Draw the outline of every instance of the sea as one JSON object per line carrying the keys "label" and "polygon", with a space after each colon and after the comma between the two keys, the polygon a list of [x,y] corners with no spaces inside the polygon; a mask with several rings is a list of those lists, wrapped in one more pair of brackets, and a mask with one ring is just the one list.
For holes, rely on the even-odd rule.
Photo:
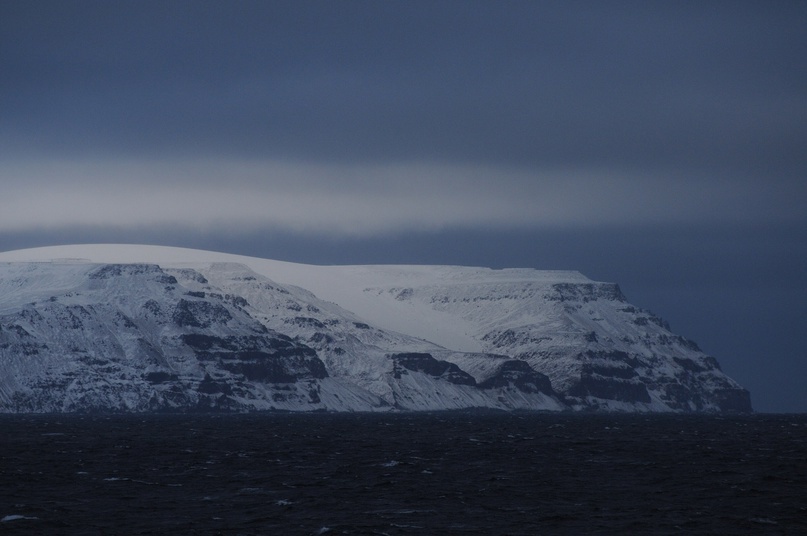
{"label": "sea", "polygon": [[381,414],[298,414],[0,415],[0,535],[148,535],[169,534],[214,535],[462,534],[466,535],[625,534],[807,534],[807,415],[677,415],[470,412]]}

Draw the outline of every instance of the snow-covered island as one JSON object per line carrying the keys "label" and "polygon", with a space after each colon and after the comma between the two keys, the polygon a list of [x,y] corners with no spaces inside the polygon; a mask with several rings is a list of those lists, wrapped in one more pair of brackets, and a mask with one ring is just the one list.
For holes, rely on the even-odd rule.
{"label": "snow-covered island", "polygon": [[703,353],[695,343],[671,332],[665,321],[627,302],[616,284],[591,281],[578,272],[438,266],[314,266],[190,249],[129,245],[84,245],[40,248],[0,253],[0,412],[59,412],[236,411],[277,410],[378,411],[489,408],[504,410],[690,412],[751,412],[750,394],[720,370],[717,360]]}

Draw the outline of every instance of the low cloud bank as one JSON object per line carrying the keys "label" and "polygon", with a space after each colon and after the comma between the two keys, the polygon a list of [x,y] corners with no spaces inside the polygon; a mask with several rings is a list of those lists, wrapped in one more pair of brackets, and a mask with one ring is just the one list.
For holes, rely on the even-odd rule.
{"label": "low cloud bank", "polygon": [[13,231],[83,225],[135,226],[169,224],[206,228],[225,226],[247,229],[262,228],[351,236],[370,236],[384,233],[447,229],[466,226],[500,228],[694,223],[783,223],[804,221],[805,216],[798,201],[804,198],[804,187],[791,183],[697,178],[658,174],[648,175],[604,169],[516,169],[424,163],[377,165],[328,165],[262,160],[196,160],[189,161],[169,160],[154,161],[122,160],[29,162],[3,166],[2,175],[6,177],[0,215],[0,230]]}

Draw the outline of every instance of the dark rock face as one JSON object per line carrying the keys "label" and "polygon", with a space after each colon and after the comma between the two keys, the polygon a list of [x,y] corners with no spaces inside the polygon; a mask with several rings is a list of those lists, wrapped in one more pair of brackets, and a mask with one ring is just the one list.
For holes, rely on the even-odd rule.
{"label": "dark rock face", "polygon": [[637,371],[641,364],[639,360],[622,351],[588,351],[583,354],[586,362],[581,365],[580,379],[565,393],[569,396],[580,398],[592,397],[630,403],[651,403],[651,398]]}
{"label": "dark rock face", "polygon": [[549,379],[546,375],[540,373],[531,368],[526,362],[519,360],[511,360],[505,362],[499,369],[496,375],[478,384],[479,388],[483,389],[504,388],[512,386],[525,393],[542,393],[552,396],[556,396]]}
{"label": "dark rock face", "polygon": [[395,361],[395,374],[398,379],[404,369],[428,374],[431,376],[437,377],[454,384],[476,386],[476,380],[469,374],[463,371],[455,364],[435,359],[431,354],[425,353],[402,353],[389,356]]}
{"label": "dark rock face", "polygon": [[612,377],[605,377],[593,374],[583,374],[580,379],[567,393],[571,396],[583,398],[588,396],[598,398],[630,403],[650,403],[651,399],[649,394],[645,385],[641,383]]}
{"label": "dark rock face", "polygon": [[629,368],[634,369],[642,365],[641,361],[636,357],[631,355],[626,352],[617,350],[589,350],[581,354],[584,359],[590,362],[591,361],[605,362],[607,368]]}
{"label": "dark rock face", "polygon": [[194,349],[197,358],[203,362],[215,362],[217,366],[232,373],[243,376],[246,380],[268,383],[292,383],[302,379],[321,379],[328,376],[324,364],[317,356],[315,350],[279,334],[272,336],[267,335],[229,336],[224,337],[195,333],[181,336],[184,343]]}
{"label": "dark rock face", "polygon": [[608,365],[600,365],[589,363],[582,364],[582,376],[599,376],[607,378],[613,378],[625,380],[629,380],[637,377],[638,373],[636,370],[628,366]]}
{"label": "dark rock face", "polygon": [[[664,386],[664,400],[672,408],[684,411],[699,411],[703,410],[707,402],[701,391],[691,385],[684,383],[671,383]],[[709,401],[717,405],[720,411],[735,413],[749,413],[753,411],[749,392],[744,389],[727,386],[714,389],[709,395]]]}
{"label": "dark rock face", "polygon": [[717,397],[720,410],[725,412],[740,413],[748,413],[752,411],[752,407],[751,403],[750,394],[746,389],[734,389],[729,388],[716,391],[715,396]]}
{"label": "dark rock face", "polygon": [[223,305],[206,301],[196,300],[192,301],[181,299],[176,305],[172,317],[173,321],[179,326],[186,327],[207,328],[214,324],[225,324],[232,319],[232,315]]}
{"label": "dark rock face", "polygon": [[150,383],[155,384],[160,384],[172,382],[176,382],[178,379],[178,375],[163,371],[154,371],[156,372],[151,372],[144,375],[144,379]]}
{"label": "dark rock face", "polygon": [[485,334],[482,338],[483,341],[490,343],[493,348],[503,348],[514,345],[523,345],[527,344],[536,345],[551,339],[551,337],[545,336],[533,336],[529,333],[521,331],[516,331],[512,329],[507,329],[503,330],[495,330]]}
{"label": "dark rock face", "polygon": [[157,283],[164,285],[175,285],[178,283],[175,277],[166,273],[158,265],[150,264],[108,264],[99,268],[88,276],[89,279],[104,280],[123,277],[144,276]]}
{"label": "dark rock face", "polygon": [[213,380],[210,375],[206,375],[204,379],[198,384],[197,390],[199,393],[208,394],[217,394],[232,395],[232,389],[228,383]]}
{"label": "dark rock face", "polygon": [[618,285],[611,283],[559,283],[552,285],[553,292],[545,298],[551,301],[578,301],[584,303],[599,300],[611,300],[625,303],[626,299]]}

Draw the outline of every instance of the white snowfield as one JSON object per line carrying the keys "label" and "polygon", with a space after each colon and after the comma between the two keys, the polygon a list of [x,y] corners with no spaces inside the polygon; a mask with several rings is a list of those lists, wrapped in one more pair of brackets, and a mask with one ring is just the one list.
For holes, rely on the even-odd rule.
{"label": "white snowfield", "polygon": [[[200,250],[159,246],[127,245],[77,245],[44,247],[0,253],[0,262],[47,262],[61,264],[102,263],[149,263],[168,268],[192,267],[214,263],[234,263],[241,264],[277,283],[296,286],[310,291],[320,299],[338,304],[378,327],[427,340],[449,349],[466,352],[483,352],[483,344],[475,337],[478,324],[486,322],[478,313],[473,321],[444,311],[425,302],[397,299],[405,296],[407,290],[453,289],[476,285],[505,285],[569,283],[592,283],[588,278],[575,271],[542,271],[531,269],[496,269],[453,266],[389,265],[323,266],[294,263]],[[69,285],[70,274],[81,270],[75,267],[48,284]]]}
{"label": "white snowfield", "polygon": [[[154,264],[173,276],[186,294],[239,296],[247,302],[245,324],[257,320],[268,328],[315,349],[329,376],[315,381],[320,394],[303,404],[305,388],[296,386],[300,396],[271,404],[272,388],[261,386],[229,397],[252,409],[289,409],[374,410],[384,407],[416,410],[491,407],[499,409],[593,409],[623,411],[751,411],[747,392],[720,371],[715,360],[701,352],[694,343],[672,333],[658,317],[628,304],[615,284],[594,282],[577,272],[410,265],[316,266],[198,250],[157,246],[98,244],[46,247],[0,253],[0,330],[4,321],[51,339],[59,336],[30,324],[31,310],[47,317],[56,301],[73,307],[102,296],[141,329],[157,334],[156,327],[137,319],[138,311],[128,302],[168,304],[179,291],[146,284],[141,288],[103,288],[87,279],[102,264]],[[27,361],[0,346],[0,362],[14,363],[20,377],[0,380],[0,399],[12,400],[13,390],[33,389],[25,378]],[[159,370],[197,381],[217,373],[188,358],[163,364]],[[427,352],[441,363],[441,372],[423,372],[431,365],[391,359],[390,354]],[[128,360],[127,379],[136,377],[136,348],[118,340],[111,344]],[[535,391],[531,370],[549,377],[555,392]],[[161,325],[162,339],[151,334],[155,349],[168,337],[189,337],[188,333]],[[530,367],[505,372],[504,362],[521,361]],[[497,386],[479,389],[468,383],[494,382]],[[139,408],[132,394],[123,409]],[[62,366],[55,356],[47,367]],[[43,364],[36,374],[49,374]],[[235,323],[240,312],[231,311]]]}

